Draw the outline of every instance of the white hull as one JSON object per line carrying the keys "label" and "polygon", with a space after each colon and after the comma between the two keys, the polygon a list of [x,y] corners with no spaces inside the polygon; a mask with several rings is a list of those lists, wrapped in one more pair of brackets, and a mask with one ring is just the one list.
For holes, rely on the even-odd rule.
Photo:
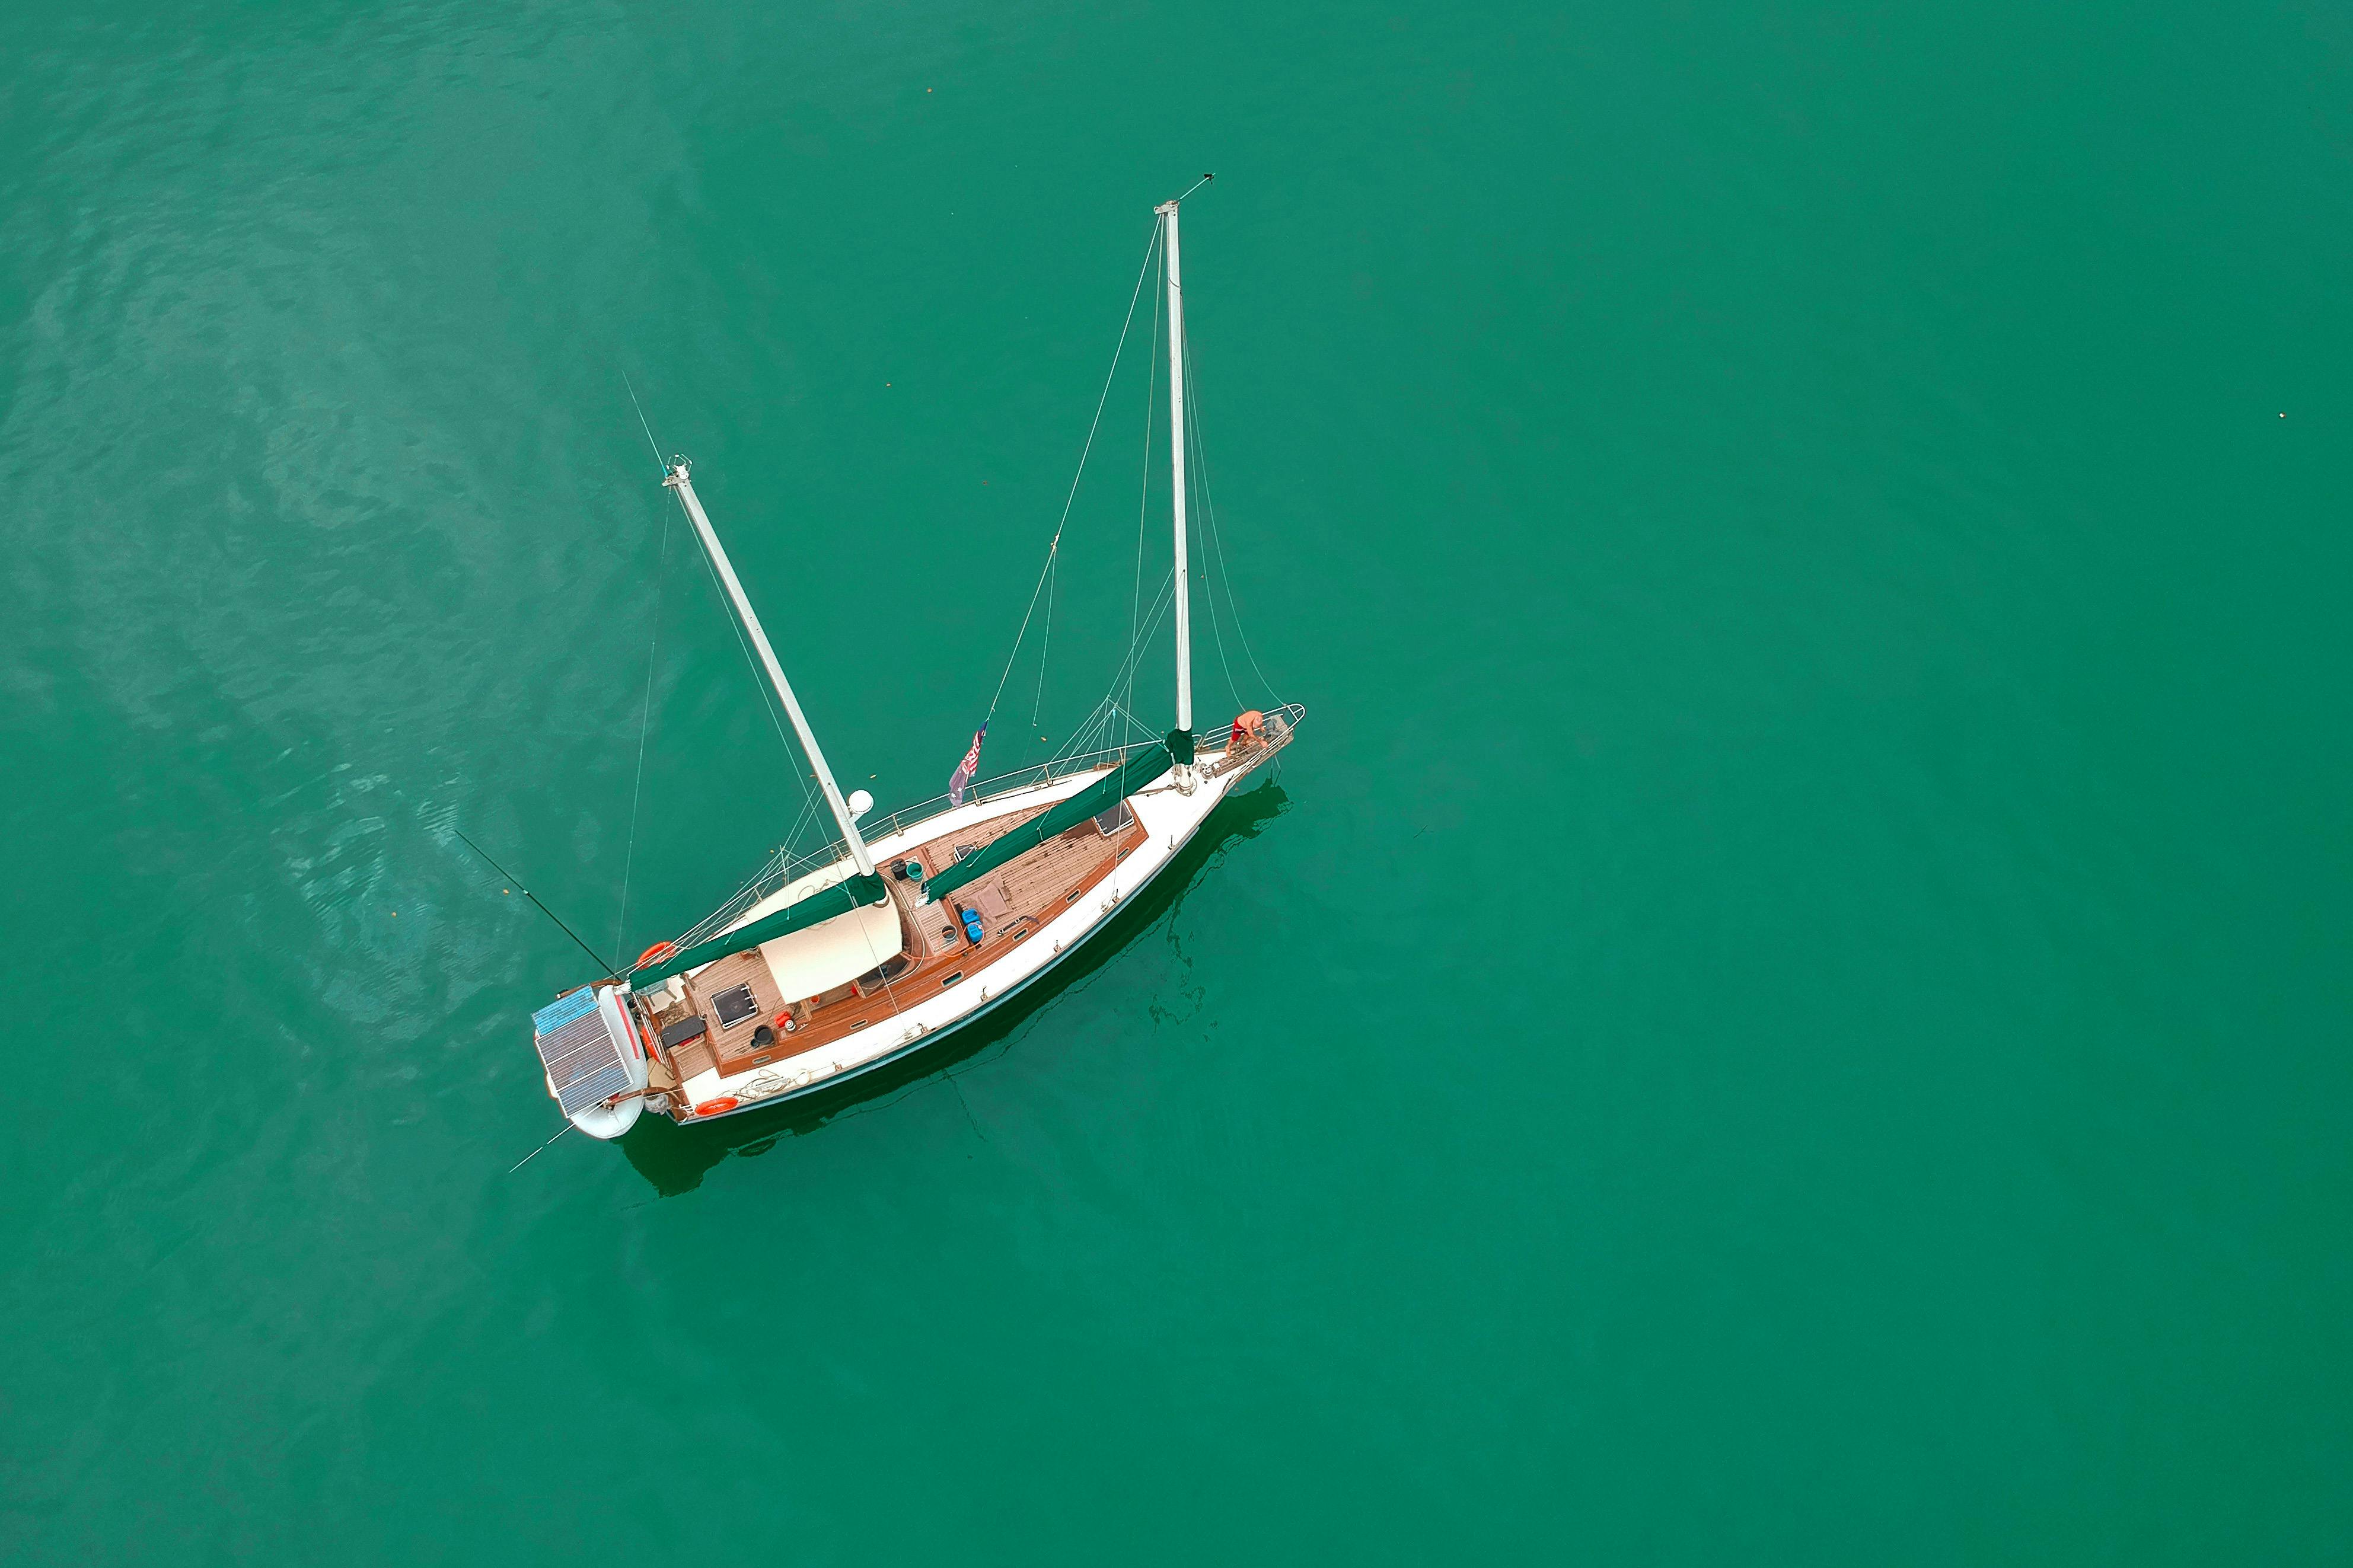
{"label": "white hull", "polygon": [[[831,1088],[936,1043],[999,1006],[1054,968],[1106,925],[1121,906],[1144,889],[1189,842],[1211,810],[1250,770],[1243,769],[1215,778],[1195,771],[1198,786],[1190,797],[1177,793],[1167,773],[1128,802],[1149,837],[1108,877],[1015,952],[989,965],[972,981],[918,1002],[908,1002],[872,1027],[783,1063],[725,1078],[714,1068],[681,1085],[681,1097],[689,1108],[731,1099],[737,1103],[710,1113],[680,1117],[684,1125],[698,1125],[775,1105]],[[970,804],[871,844],[876,858],[882,860],[921,840],[936,838],[965,825],[1029,805],[1049,803],[1076,794],[1102,775],[1092,773]]]}

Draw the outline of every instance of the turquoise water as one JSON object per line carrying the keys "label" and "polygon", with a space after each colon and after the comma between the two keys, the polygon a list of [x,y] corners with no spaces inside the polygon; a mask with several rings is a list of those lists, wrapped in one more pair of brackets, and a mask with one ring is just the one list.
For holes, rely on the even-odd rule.
{"label": "turquoise water", "polygon": [[[20,18],[0,73],[0,466],[7,529],[1,644],[18,1080],[0,1234],[16,1348],[0,1387],[0,1549],[19,1563],[929,1562],[2262,1563],[2343,1561],[2353,1531],[2353,1274],[2347,406],[2353,28],[2336,8],[1727,5],[1622,8],[99,6]],[[451,837],[472,833],[603,950],[676,934],[786,837],[803,801],[710,583],[682,551],[622,378],[695,475],[842,773],[893,805],[937,793],[983,711],[1044,556],[1160,199],[1214,168],[1185,217],[1189,316],[1219,536],[1257,662],[1313,715],[1276,783],[1235,800],[1170,881],[1038,1003],[858,1095],[695,1133],[651,1125],[619,1149],[553,1133],[525,1019],[586,963]],[[1146,416],[1130,357],[1071,513],[1042,679],[1032,637],[990,734],[992,768],[1066,742],[1127,645]],[[1265,693],[1202,612],[1204,722]],[[1167,720],[1166,646],[1136,682],[1145,718]],[[661,617],[641,803],[631,806],[657,605]]]}

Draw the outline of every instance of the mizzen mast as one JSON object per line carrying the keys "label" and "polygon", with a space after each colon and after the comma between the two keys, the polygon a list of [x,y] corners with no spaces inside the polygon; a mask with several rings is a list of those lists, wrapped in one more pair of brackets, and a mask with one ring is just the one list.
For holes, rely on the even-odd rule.
{"label": "mizzen mast", "polygon": [[721,579],[768,678],[784,706],[860,877],[872,878],[875,866],[824,755],[744,590],[691,485],[687,461],[675,458],[663,485],[674,489]]}

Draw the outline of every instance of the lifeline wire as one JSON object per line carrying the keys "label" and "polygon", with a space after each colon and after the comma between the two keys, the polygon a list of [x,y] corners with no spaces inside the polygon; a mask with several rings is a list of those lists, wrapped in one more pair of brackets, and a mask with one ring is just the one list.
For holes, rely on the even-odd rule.
{"label": "lifeline wire", "polygon": [[[1048,563],[1042,570],[997,688],[989,706],[988,714],[992,719],[1035,610],[1057,559],[1060,540],[1066,526],[1101,418],[1132,321],[1134,310],[1159,243],[1159,226],[1155,223],[1153,237],[1147,246],[1147,253],[1137,279],[1109,373],[1101,394],[1076,472],[1050,548]],[[1043,674],[1041,653],[1041,690]],[[1048,623],[1050,628],[1050,605]]]}

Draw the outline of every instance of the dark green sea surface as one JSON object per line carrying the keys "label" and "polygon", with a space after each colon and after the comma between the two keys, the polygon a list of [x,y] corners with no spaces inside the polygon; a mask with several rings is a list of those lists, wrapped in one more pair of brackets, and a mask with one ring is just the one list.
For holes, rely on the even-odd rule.
{"label": "dark green sea surface", "polygon": [[[0,1173],[0,1557],[22,1563],[2308,1563],[2353,1556],[2353,19],[2342,5],[24,5],[0,59],[0,804],[15,1091]],[[1045,555],[1161,199],[1215,169],[1185,214],[1190,329],[1219,539],[1196,591],[1205,725],[1278,691],[1313,712],[1278,779],[1234,799],[1175,875],[1040,1000],[859,1094],[692,1133],[649,1123],[620,1148],[554,1132],[525,1017],[587,965],[452,837],[471,833],[604,951],[677,934],[787,836],[803,798],[722,606],[660,489],[623,378],[696,479],[844,776],[895,805],[937,793],[983,712]],[[1126,646],[1143,504],[1145,586],[1166,564],[1164,424],[1145,446],[1148,292],[1066,534],[1043,679],[1035,626],[990,734],[991,768],[1066,742]],[[1170,718],[1166,627],[1135,688],[1145,721]],[[659,611],[642,802],[631,803]]]}

